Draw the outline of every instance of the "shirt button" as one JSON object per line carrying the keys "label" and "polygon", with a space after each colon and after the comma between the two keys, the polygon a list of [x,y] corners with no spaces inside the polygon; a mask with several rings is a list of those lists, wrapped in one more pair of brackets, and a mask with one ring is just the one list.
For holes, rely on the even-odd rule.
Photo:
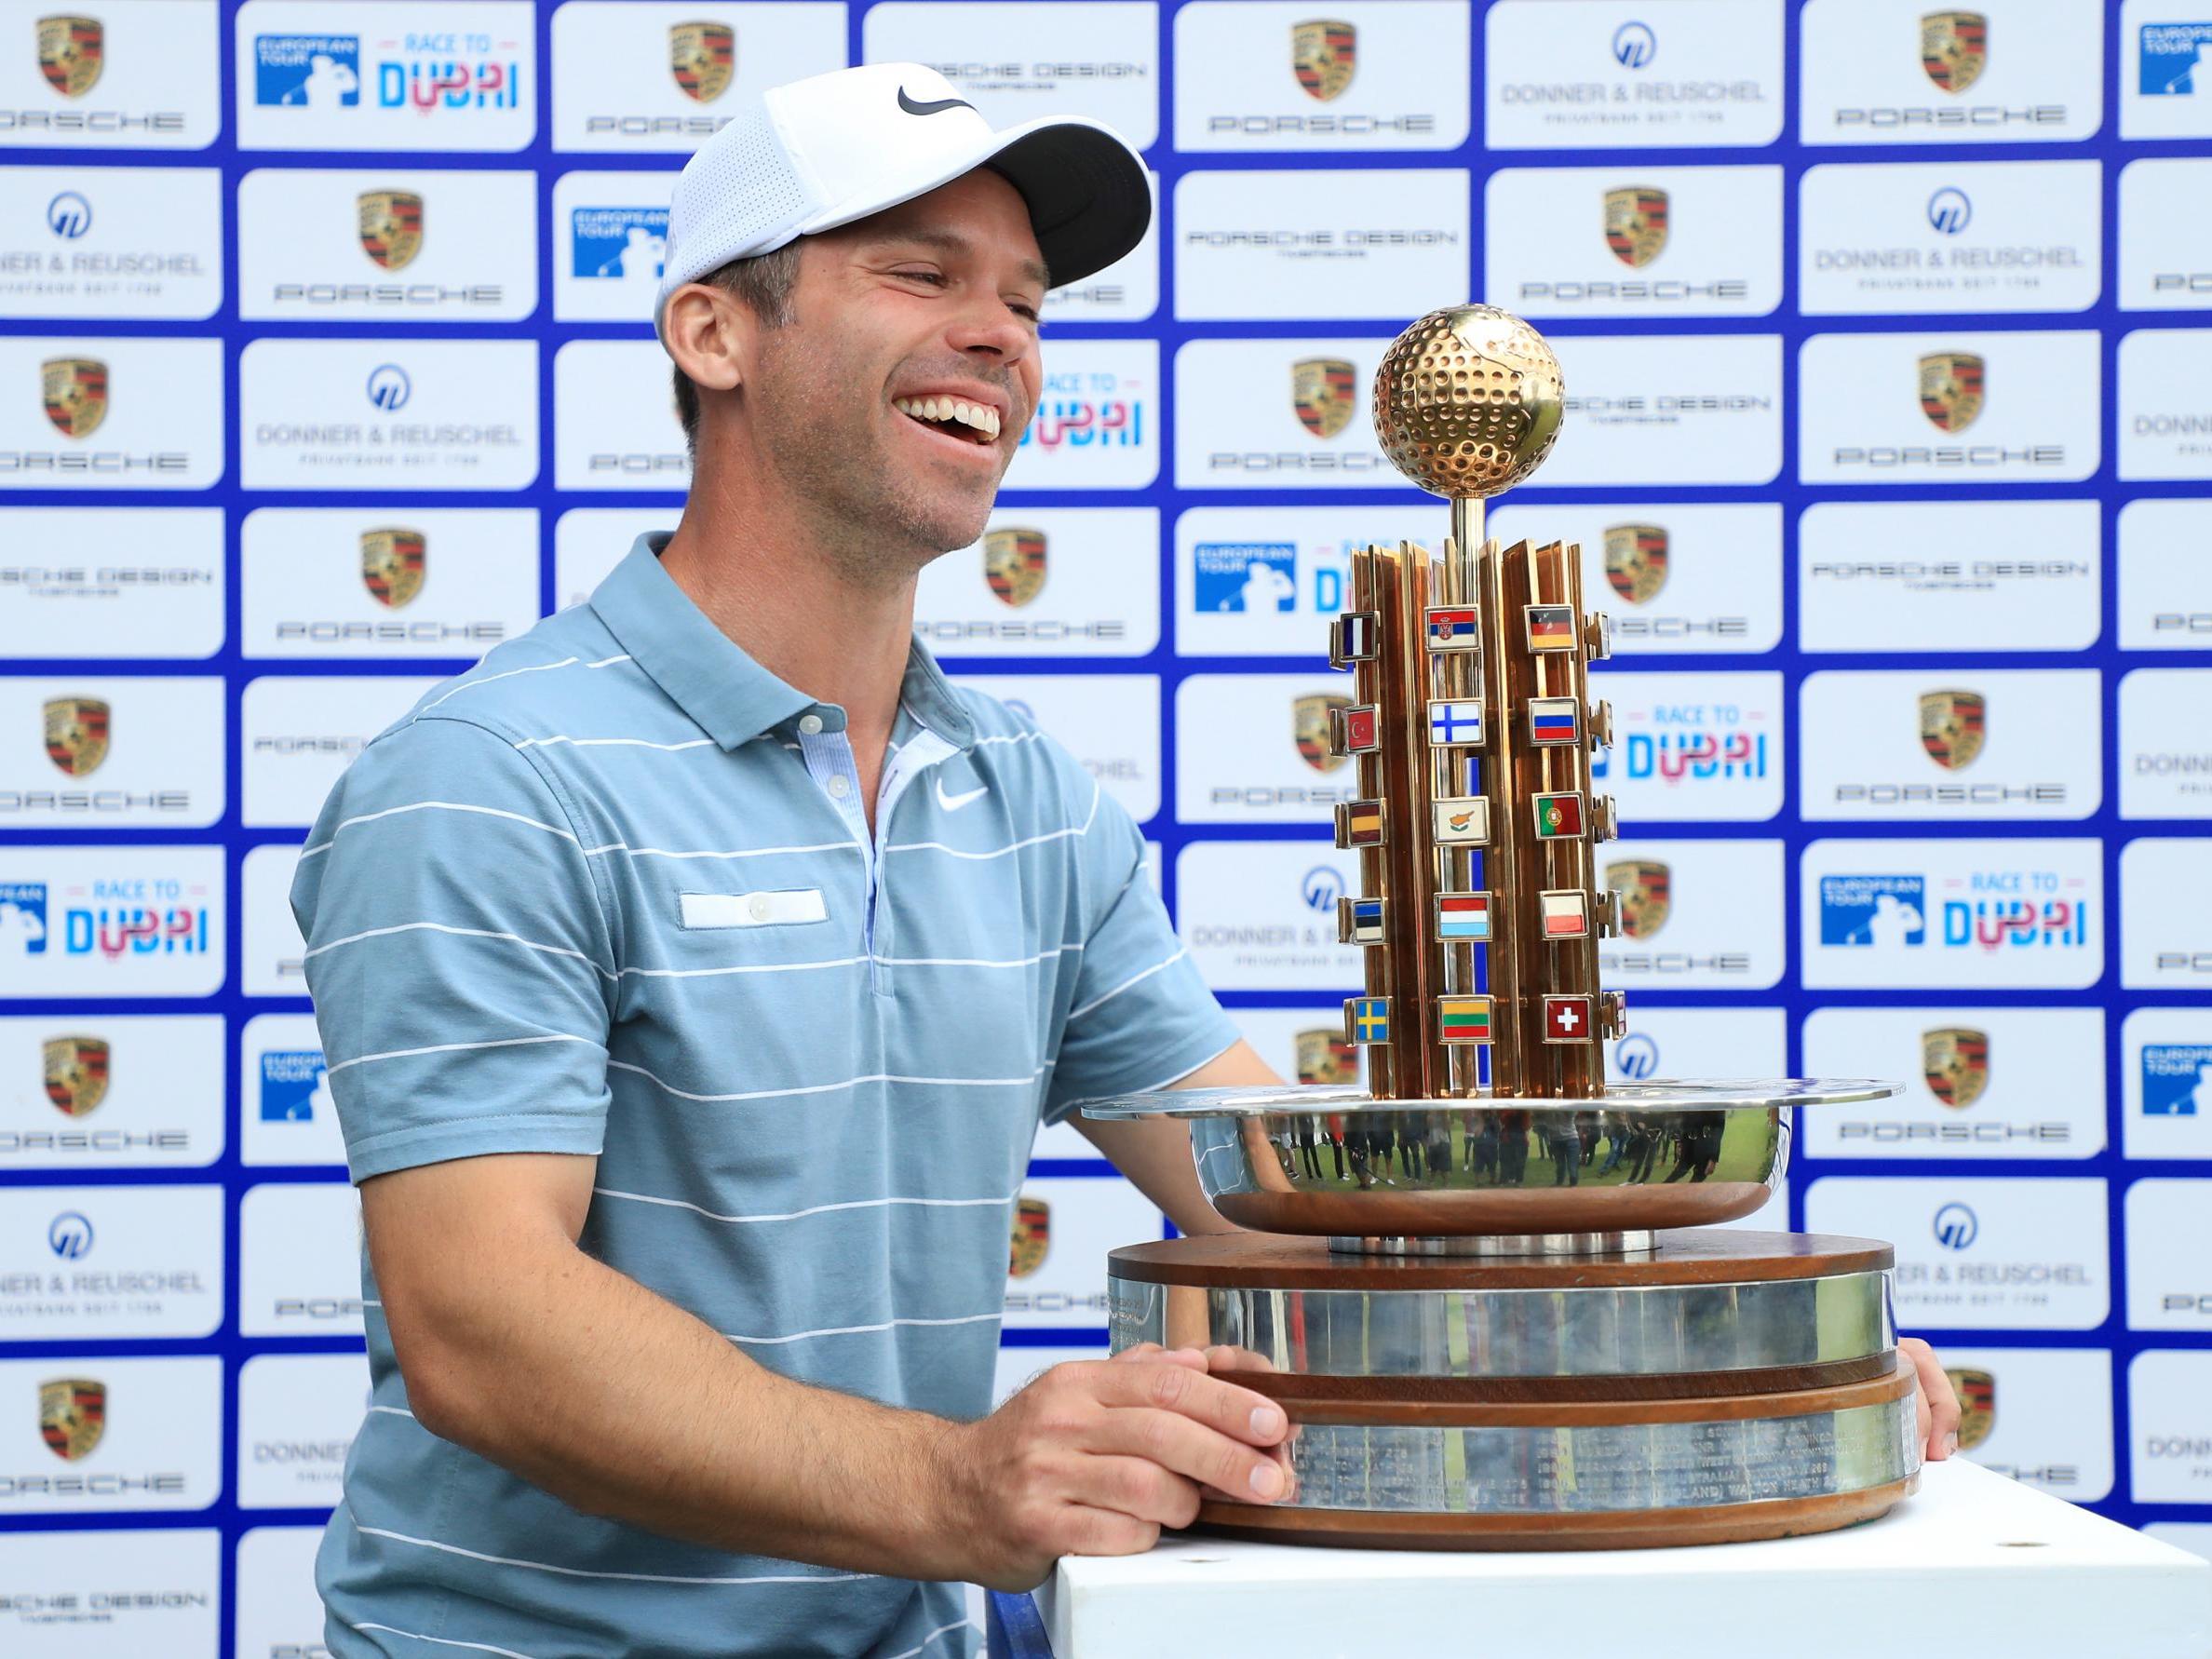
{"label": "shirt button", "polygon": [[819,716],[810,713],[801,718],[798,723],[799,730],[803,734],[809,735],[818,735],[823,729],[823,722]]}
{"label": "shirt button", "polygon": [[749,906],[749,913],[755,922],[764,921],[768,916],[771,907],[768,897],[763,894],[755,894],[750,899]]}
{"label": "shirt button", "polygon": [[849,787],[847,779],[842,775],[831,776],[828,782],[827,787],[830,795],[841,800],[848,794]]}

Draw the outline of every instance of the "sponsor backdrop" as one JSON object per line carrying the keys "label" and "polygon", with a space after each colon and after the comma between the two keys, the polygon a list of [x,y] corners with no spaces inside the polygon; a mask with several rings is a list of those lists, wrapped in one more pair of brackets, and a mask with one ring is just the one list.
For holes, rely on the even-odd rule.
{"label": "sponsor backdrop", "polygon": [[[1529,316],[1556,344],[1572,399],[1554,461],[1493,516],[1500,536],[1573,539],[1623,644],[1598,679],[1620,729],[1601,773],[1625,823],[1599,867],[1626,901],[1606,971],[1632,998],[1615,1076],[1824,1071],[1905,1079],[1896,1104],[1811,1117],[1778,1222],[1895,1239],[1902,1320],[1943,1345],[1968,1403],[1968,1454],[2097,1511],[2207,1547],[2212,1504],[2212,0],[1117,0],[744,4],[724,0],[0,0],[0,1649],[25,1658],[318,1652],[307,1561],[364,1402],[356,1225],[285,895],[304,827],[348,759],[431,684],[587,593],[641,530],[672,523],[687,472],[663,358],[647,328],[673,169],[756,88],[869,58],[928,60],[998,122],[1064,109],[1113,119],[1148,154],[1161,210],[1143,248],[1049,303],[1046,389],[986,537],[924,575],[921,631],[958,673],[1032,709],[1145,823],[1186,945],[1274,1064],[1312,1080],[1356,1074],[1335,1012],[1356,970],[1331,921],[1352,867],[1325,829],[1349,775],[1326,756],[1325,620],[1343,605],[1348,548],[1443,529],[1378,452],[1364,394],[1383,343],[1414,314],[1472,294]],[[1104,1342],[1101,1252],[1161,1223],[1067,1128],[1043,1136],[1011,1241],[1003,1386]]]}

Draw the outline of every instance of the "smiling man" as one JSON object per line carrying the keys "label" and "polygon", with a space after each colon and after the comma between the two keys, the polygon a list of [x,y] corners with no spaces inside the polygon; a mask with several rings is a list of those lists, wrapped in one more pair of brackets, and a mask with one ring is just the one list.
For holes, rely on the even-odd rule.
{"label": "smiling man", "polygon": [[[1065,1553],[1132,1553],[1194,1515],[1202,1486],[1265,1502],[1284,1493],[1281,1410],[1215,1374],[1226,1356],[1145,1352],[1054,1369],[989,1411],[1012,1215],[1035,1131],[1085,1096],[1163,1086],[1274,1082],[1195,976],[1145,874],[1140,830],[1070,755],[1002,704],[950,686],[911,631],[918,572],[977,539],[1039,396],[1038,315],[1047,287],[1095,272],[1136,245],[1151,210],[1141,163],[1105,128],[1056,119],[996,133],[928,69],[878,64],[776,88],[708,143],[678,182],[656,317],[696,463],[680,528],[641,539],[597,592],[430,693],[348,770],[308,838],[293,894],[333,1092],[362,1201],[372,1401],[317,1563],[332,1654],[933,1659],[973,1650],[958,1580],[1026,1588]],[[1181,1125],[1078,1125],[1186,1233],[1222,1228],[1199,1192]]]}
{"label": "smiling man", "polygon": [[[1072,757],[1004,705],[951,687],[911,632],[917,573],[978,537],[1040,392],[1038,315],[1048,282],[1078,279],[1134,247],[1151,212],[1142,165],[1111,131],[1068,119],[995,132],[932,71],[881,64],[776,88],[704,147],[677,183],[657,316],[696,465],[677,532],[644,537],[594,594],[432,692],[347,772],[308,839],[293,895],[333,1091],[363,1205],[372,1399],[317,1566],[333,1654],[911,1656],[970,1652],[960,1579],[1026,1587],[1061,1554],[1137,1551],[1195,1511],[1200,1482],[1266,1499],[1282,1491],[1280,1410],[1181,1354],[1061,1366],[989,1411],[1012,1214],[1036,1128],[1083,1096],[1181,1083],[1270,1081],[1184,958],[1148,878],[1137,827]],[[1083,1128],[1186,1231],[1215,1230],[1179,1125]]]}

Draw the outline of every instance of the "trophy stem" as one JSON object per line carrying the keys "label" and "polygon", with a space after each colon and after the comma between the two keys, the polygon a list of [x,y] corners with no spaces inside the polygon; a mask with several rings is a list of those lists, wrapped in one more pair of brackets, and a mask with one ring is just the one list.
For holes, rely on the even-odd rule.
{"label": "trophy stem", "polygon": [[1450,539],[1463,557],[1470,560],[1484,543],[1485,503],[1482,497],[1454,497],[1450,502]]}

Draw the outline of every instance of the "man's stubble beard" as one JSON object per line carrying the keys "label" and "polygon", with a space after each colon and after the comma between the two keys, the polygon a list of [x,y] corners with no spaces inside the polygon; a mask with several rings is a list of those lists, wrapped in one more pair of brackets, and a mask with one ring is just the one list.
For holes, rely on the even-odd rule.
{"label": "man's stubble beard", "polygon": [[874,375],[814,349],[792,330],[769,335],[752,393],[753,410],[775,414],[760,421],[761,445],[793,495],[806,505],[807,527],[821,545],[821,554],[844,583],[861,587],[911,580],[923,566],[946,552],[972,545],[982,535],[998,488],[971,506],[937,497],[892,462],[873,417],[883,390]]}

